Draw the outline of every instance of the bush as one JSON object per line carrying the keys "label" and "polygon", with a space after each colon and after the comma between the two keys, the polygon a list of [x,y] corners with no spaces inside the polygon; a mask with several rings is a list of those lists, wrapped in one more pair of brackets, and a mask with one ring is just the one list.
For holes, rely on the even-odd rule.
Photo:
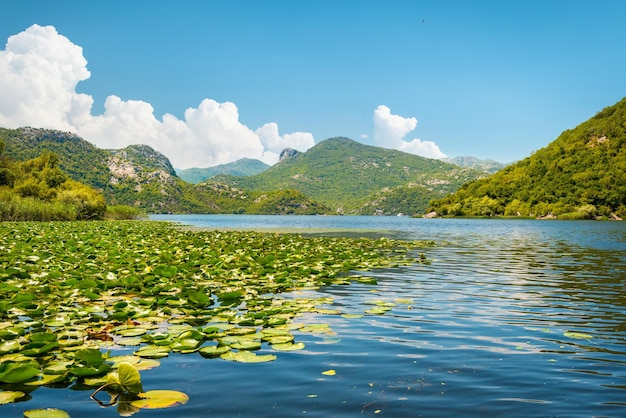
{"label": "bush", "polygon": [[132,206],[124,205],[115,205],[107,207],[104,217],[105,219],[114,220],[135,220],[145,218],[148,216],[140,208]]}

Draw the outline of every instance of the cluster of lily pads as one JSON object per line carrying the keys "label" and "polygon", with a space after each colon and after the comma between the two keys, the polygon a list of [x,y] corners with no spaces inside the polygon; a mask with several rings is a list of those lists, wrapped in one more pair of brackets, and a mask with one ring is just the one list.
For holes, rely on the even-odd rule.
{"label": "cluster of lily pads", "polygon": [[[166,223],[143,221],[133,222],[0,223],[0,389],[0,405],[24,398],[28,391],[42,385],[84,385],[92,388],[105,385],[121,364],[132,366],[133,370],[145,370],[159,365],[158,359],[174,353],[198,353],[204,357],[243,362],[273,361],[277,355],[255,353],[263,346],[276,352],[302,349],[305,344],[295,341],[295,332],[330,332],[328,325],[298,323],[297,318],[306,313],[343,314],[332,307],[332,298],[287,297],[286,292],[357,281],[374,285],[374,278],[356,275],[356,271],[424,261],[423,255],[411,256],[413,251],[430,243],[361,238],[305,237],[294,234],[261,233],[246,231],[186,231]],[[389,302],[381,301],[363,313],[380,315],[390,309]],[[133,356],[112,356],[110,350],[132,347]]]}

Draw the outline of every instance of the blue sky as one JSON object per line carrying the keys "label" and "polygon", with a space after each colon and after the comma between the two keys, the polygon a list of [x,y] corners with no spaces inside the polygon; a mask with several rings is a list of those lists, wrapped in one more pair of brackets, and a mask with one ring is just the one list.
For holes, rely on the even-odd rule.
{"label": "blue sky", "polygon": [[[304,150],[327,137],[346,136],[362,142],[432,156],[474,156],[507,162],[522,159],[626,95],[626,2],[620,0],[434,1],[184,1],[55,1],[3,0],[0,21],[0,80],[0,126],[13,127],[28,125],[72,130],[101,147],[115,148],[142,141],[165,153],[178,168],[213,165],[246,156],[273,162],[284,145]],[[18,36],[13,44],[4,46],[10,36]]]}

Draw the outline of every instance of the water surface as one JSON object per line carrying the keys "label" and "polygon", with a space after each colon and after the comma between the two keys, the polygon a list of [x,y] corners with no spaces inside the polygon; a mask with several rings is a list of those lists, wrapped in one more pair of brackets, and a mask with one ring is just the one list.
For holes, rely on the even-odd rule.
{"label": "water surface", "polygon": [[[182,390],[190,396],[188,405],[168,410],[141,412],[136,416],[175,417],[218,416],[283,417],[306,416],[324,417],[379,416],[402,417],[510,417],[551,416],[555,417],[626,416],[626,223],[619,222],[414,219],[403,217],[247,216],[238,215],[170,216],[153,217],[207,228],[300,229],[314,228],[316,233],[389,236],[395,238],[436,240],[437,246],[423,250],[432,263],[364,273],[376,277],[379,285],[330,286],[305,295],[333,297],[332,307],[360,315],[380,300],[396,305],[384,315],[365,315],[359,318],[311,314],[300,321],[330,323],[335,335],[299,333],[295,337],[307,345],[304,351],[279,353],[276,362],[261,364],[242,364],[204,359],[197,355],[171,355],[160,368],[141,373],[144,387]],[[28,408],[57,406],[76,416],[118,416],[114,409],[95,409],[88,400],[89,392],[42,388],[34,392]],[[0,410],[19,417],[24,405],[17,404]],[[321,373],[333,369],[334,377]]]}

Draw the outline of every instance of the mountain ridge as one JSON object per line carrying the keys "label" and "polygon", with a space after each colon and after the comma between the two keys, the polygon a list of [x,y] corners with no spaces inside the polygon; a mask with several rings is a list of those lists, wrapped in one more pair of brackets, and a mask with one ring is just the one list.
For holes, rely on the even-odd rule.
{"label": "mountain ridge", "polygon": [[[381,148],[363,144],[346,137],[334,137],[320,142],[305,152],[301,152],[283,160],[259,174],[241,178],[230,176],[215,176],[212,181],[229,185],[246,190],[262,191],[270,187],[297,190],[341,213],[358,214],[364,205],[371,206],[366,212],[372,212],[371,203],[375,195],[386,189],[403,186],[411,185],[429,193],[429,199],[440,197],[456,189],[469,180],[484,176],[483,172],[395,150]],[[405,206],[403,213],[423,212],[426,208],[427,203]],[[373,212],[383,214],[395,214],[384,207],[373,209]]]}

